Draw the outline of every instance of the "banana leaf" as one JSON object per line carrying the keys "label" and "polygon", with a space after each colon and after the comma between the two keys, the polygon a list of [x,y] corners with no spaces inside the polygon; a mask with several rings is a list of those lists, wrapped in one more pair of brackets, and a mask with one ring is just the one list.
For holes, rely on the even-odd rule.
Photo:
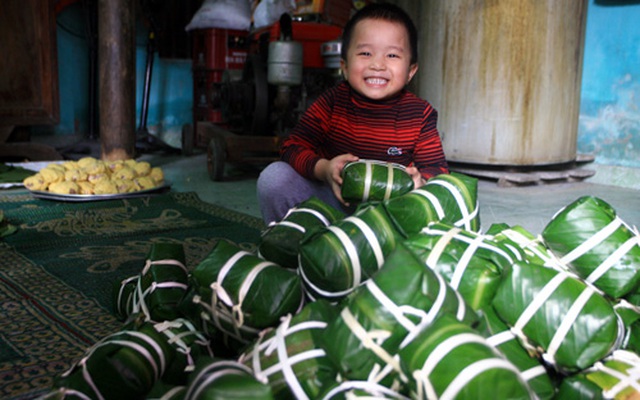
{"label": "banana leaf", "polygon": [[490,399],[499,396],[500,399],[534,399],[535,395],[528,386],[517,368],[506,359],[473,329],[448,315],[443,315],[426,328],[410,343],[400,351],[401,366],[406,376],[410,377],[411,399]]}
{"label": "banana leaf", "polygon": [[112,291],[113,295],[112,297],[114,306],[114,311],[117,318],[121,321],[127,320],[134,312],[136,300],[135,301],[136,290],[140,278],[140,274],[126,278],[119,282],[114,282]]}
{"label": "banana leaf", "polygon": [[502,321],[491,306],[482,309],[481,322],[477,329],[481,335],[485,337],[488,343],[495,348],[520,371],[522,376],[536,395],[539,400],[552,399],[555,394],[555,385],[546,369],[540,360],[534,355],[529,354],[526,349],[522,346],[517,337],[509,330],[509,326]]}
{"label": "banana leaf", "polygon": [[186,266],[184,249],[181,243],[165,243],[153,243],[146,262],[141,272],[136,289],[137,294],[133,312],[140,311],[152,321],[160,321],[171,320],[179,318],[178,305],[187,291],[188,279],[188,272]]}
{"label": "banana leaf", "polygon": [[385,208],[391,219],[403,235],[408,236],[419,232],[431,222],[441,221],[471,231],[478,232],[480,228],[479,206],[477,198],[477,179],[461,174],[453,172],[449,174],[442,174],[429,179],[425,185],[406,194],[383,202]]}
{"label": "banana leaf", "polygon": [[619,298],[635,290],[640,282],[640,236],[618,217],[614,209],[607,202],[592,196],[583,196],[559,211],[543,230],[542,236],[546,245],[560,258],[561,262],[568,264],[576,274],[597,287],[613,298]]}
{"label": "banana leaf", "polygon": [[262,329],[277,325],[281,316],[298,311],[304,300],[300,277],[293,271],[264,260],[226,241],[218,241],[207,256],[195,268],[191,274],[191,280],[194,290],[190,299],[196,306],[200,316],[212,329],[206,331],[225,341],[230,337],[235,341],[247,344],[254,340]]}
{"label": "banana leaf", "polygon": [[591,286],[572,275],[534,264],[516,262],[504,276],[494,298],[493,305],[498,315],[530,350],[539,352],[545,362],[561,372],[570,373],[585,369],[606,356],[618,346],[624,335],[624,329],[610,301]]}
{"label": "banana leaf", "polygon": [[187,400],[220,400],[237,399],[270,400],[274,399],[269,386],[258,381],[253,375],[250,369],[242,364],[236,361],[215,358],[201,357],[196,364],[196,370],[191,374],[184,399]]}
{"label": "banana leaf", "polygon": [[154,386],[146,398],[146,400],[183,400],[186,393],[186,386],[174,385],[167,384],[161,381]]}
{"label": "banana leaf", "polygon": [[273,223],[262,233],[258,249],[261,257],[284,267],[294,269],[298,267],[298,257],[300,242],[307,233],[314,229],[330,225],[345,217],[344,213],[314,196],[291,209],[281,221]]}
{"label": "banana leaf", "polygon": [[252,369],[254,375],[260,381],[270,385],[273,395],[279,399],[316,399],[321,388],[329,382],[335,382],[337,377],[337,370],[328,358],[319,344],[323,336],[327,323],[336,317],[337,311],[334,306],[323,300],[308,303],[295,317],[290,314],[282,318],[280,325],[275,329],[269,328],[260,334],[260,338],[244,353],[240,357],[238,361]]}
{"label": "banana leaf", "polygon": [[400,196],[411,191],[414,187],[414,183],[411,177],[406,171],[406,167],[398,164],[374,160],[359,160],[345,165],[342,171],[342,176],[343,182],[341,188],[341,194],[343,199],[348,202],[362,203],[369,202],[378,202]]}
{"label": "banana leaf", "polygon": [[507,247],[500,243],[493,241],[491,237],[470,231],[466,231],[441,222],[434,222],[424,229],[420,233],[409,238],[405,242],[423,264],[441,274],[453,288],[459,292],[465,300],[474,310],[478,310],[491,303],[500,282],[503,271],[509,269],[512,263],[524,257],[512,247]]}
{"label": "banana leaf", "polygon": [[360,209],[353,215],[342,220],[331,226],[318,230],[313,234],[305,237],[300,246],[299,259],[299,272],[303,280],[306,292],[311,299],[322,298],[335,301],[340,300],[368,279],[381,268],[385,258],[396,246],[401,237],[389,220],[383,208],[379,206],[368,206]]}
{"label": "banana leaf", "polygon": [[564,380],[561,384],[559,394],[563,395],[562,399],[600,399],[628,400],[640,398],[640,357],[635,353],[621,350],[617,350],[610,356],[603,360],[598,362],[587,370]]}
{"label": "banana leaf", "polygon": [[325,331],[323,348],[338,367],[342,377],[352,380],[372,380],[392,388],[395,381],[402,380],[400,367],[397,358],[397,351],[405,346],[426,326],[441,314],[449,314],[469,325],[477,321],[476,315],[456,291],[452,289],[438,273],[424,266],[404,244],[400,244],[391,254],[380,271],[369,281],[355,291],[343,301],[340,316],[329,323]]}
{"label": "banana leaf", "polygon": [[625,300],[618,300],[614,306],[614,310],[624,325],[625,333],[624,338],[620,346],[620,349],[640,353],[640,307]]}
{"label": "banana leaf", "polygon": [[320,400],[337,400],[372,399],[381,400],[385,399],[396,400],[409,400],[409,398],[391,389],[371,381],[361,381],[345,380],[347,381],[336,382],[327,386],[322,394],[316,398]]}
{"label": "banana leaf", "polygon": [[54,385],[55,390],[66,392],[78,392],[89,398],[122,399],[137,399],[144,398],[151,390],[165,372],[167,367],[173,360],[175,352],[162,336],[156,331],[151,323],[146,323],[136,330],[124,330],[108,336],[87,349],[83,357],[68,370],[56,378]]}
{"label": "banana leaf", "polygon": [[487,235],[493,236],[493,240],[502,244],[518,248],[524,256],[527,262],[541,265],[558,270],[567,271],[571,269],[568,266],[562,263],[544,243],[540,236],[536,237],[531,233],[521,226],[517,225],[510,227],[505,224],[493,224],[486,232]]}

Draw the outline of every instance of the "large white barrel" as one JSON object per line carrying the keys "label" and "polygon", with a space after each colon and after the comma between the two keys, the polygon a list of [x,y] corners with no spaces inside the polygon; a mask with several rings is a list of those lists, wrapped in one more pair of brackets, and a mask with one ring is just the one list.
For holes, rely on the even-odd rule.
{"label": "large white barrel", "polygon": [[419,21],[421,35],[419,93],[439,110],[439,128],[443,136],[443,146],[448,159],[457,162],[498,165],[544,165],[569,162],[576,159],[577,136],[587,0],[426,0],[422,5]]}

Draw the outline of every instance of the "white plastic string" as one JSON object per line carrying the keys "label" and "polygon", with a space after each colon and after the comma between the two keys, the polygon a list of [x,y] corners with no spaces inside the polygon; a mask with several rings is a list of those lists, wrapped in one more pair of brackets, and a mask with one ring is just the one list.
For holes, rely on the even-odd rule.
{"label": "white plastic string", "polygon": [[372,181],[372,166],[370,162],[365,162],[365,174],[364,185],[362,201],[365,202],[368,200],[370,193]]}
{"label": "white plastic string", "polygon": [[599,279],[606,273],[630,251],[634,247],[640,244],[640,236],[632,236],[622,245],[613,252],[594,270],[591,273],[586,279],[588,282],[593,283]]}
{"label": "white plastic string", "polygon": [[455,399],[459,392],[471,381],[479,375],[491,369],[502,369],[510,371],[519,376],[520,372],[507,360],[500,358],[492,358],[490,359],[484,359],[469,365],[459,372],[452,382],[450,382],[446,389],[441,395],[440,400],[444,400]]}
{"label": "white plastic string", "polygon": [[562,344],[571,328],[586,304],[595,292],[588,286],[587,286],[573,303],[562,319],[561,323],[555,332],[552,339],[549,344],[546,353],[542,356],[552,364],[555,364],[555,356],[559,348]]}
{"label": "white plastic string", "polygon": [[[465,230],[471,230],[471,221],[473,220],[474,216],[468,208],[464,198],[458,189],[454,185],[449,182],[441,180],[431,180],[425,185],[438,185],[443,187],[449,191],[455,200],[457,204],[461,214],[462,218],[457,222],[456,221],[456,226],[464,225]],[[477,206],[473,212],[474,215],[477,211]]]}
{"label": "white plastic string", "polygon": [[185,265],[181,262],[177,260],[173,259],[156,260],[152,261],[147,259],[144,267],[141,273],[141,275],[147,274],[150,268],[155,265],[164,266],[178,266],[182,270],[183,270],[185,274],[188,274],[188,271]]}
{"label": "white plastic string", "polygon": [[505,331],[500,332],[493,335],[487,338],[487,342],[492,346],[494,347],[498,347],[503,344],[512,340],[515,339],[515,335],[510,331],[509,330],[505,330]]}
{"label": "white plastic string", "polygon": [[277,225],[280,226],[289,227],[304,233],[306,232],[306,229],[302,226],[296,223],[290,221],[282,220],[284,221],[280,221]]}
{"label": "white plastic string", "polygon": [[533,316],[538,310],[548,299],[560,285],[568,276],[568,275],[562,272],[559,272],[535,295],[533,300],[529,303],[514,325],[512,331],[517,337],[524,337],[522,330],[528,323]]}
{"label": "white plastic string", "polygon": [[431,204],[436,212],[438,219],[442,219],[445,217],[445,213],[440,202],[439,198],[432,193],[423,189],[415,189],[412,193],[419,195],[427,199]]}
{"label": "white plastic string", "polygon": [[377,236],[375,232],[361,219],[357,217],[351,216],[342,220],[345,222],[350,222],[357,226],[364,236],[372,250],[375,256],[378,270],[383,264],[384,262],[384,256],[383,251]]}
{"label": "white plastic string", "polygon": [[[225,376],[232,375],[244,376],[245,374],[241,370],[233,368],[227,368],[221,370],[215,371],[206,375],[200,374],[198,378],[204,377],[201,381],[197,380],[194,381],[196,384],[190,386],[190,391],[186,394],[185,398],[191,399],[195,399],[200,398],[201,392],[208,388],[208,386],[217,380]],[[194,394],[189,392],[194,391]]]}
{"label": "white plastic string", "polygon": [[342,244],[343,247],[347,253],[351,263],[353,274],[353,280],[351,288],[354,288],[361,284],[362,274],[361,265],[360,263],[358,251],[348,235],[344,231],[338,227],[334,225],[328,227],[329,230],[334,233]]}
{"label": "white plastic string", "polygon": [[483,240],[483,238],[478,235],[467,247],[457,263],[450,283],[454,289],[458,289],[471,259],[475,254],[476,251]]}
{"label": "white plastic string", "polygon": [[393,390],[386,387],[370,381],[345,381],[330,390],[321,400],[327,400],[336,398],[337,395],[344,393],[345,399],[352,399],[353,395],[349,391],[356,390],[361,390],[372,396],[366,397],[358,396],[357,399],[389,399],[408,400],[410,399]]}
{"label": "white plastic string", "polygon": [[[514,261],[512,256],[499,247],[488,241],[482,241],[478,244],[478,248],[482,248],[497,254],[506,259],[509,263],[513,263]],[[454,239],[470,245],[475,241],[477,237],[485,237],[482,235],[472,231],[464,231],[464,234],[456,235]],[[423,228],[421,232],[428,235],[446,235],[449,230],[442,230],[445,229],[449,229],[440,226],[433,228],[439,224],[437,223],[430,223],[427,227]],[[456,234],[463,231],[461,230],[455,232]]]}
{"label": "white plastic string", "polygon": [[[337,298],[345,296],[352,292],[357,286],[350,287],[344,290],[340,291],[331,292],[320,288],[311,281],[306,275],[303,268],[299,268],[298,271],[305,284],[306,287],[309,288],[314,292],[325,298]],[[307,295],[313,298],[313,294],[307,290]]]}
{"label": "white plastic string", "polygon": [[[447,246],[460,230],[459,228],[453,228],[445,232],[439,231],[435,231],[441,236],[433,247],[428,256],[426,261],[426,265],[432,270],[437,271],[437,266],[439,259]],[[429,234],[431,233],[431,230],[427,230],[430,228],[425,228],[422,232]]]}
{"label": "white plastic string", "polygon": [[391,164],[387,164],[387,178],[386,187],[383,199],[388,200],[391,196],[392,191],[393,187],[394,175],[394,169],[392,165]]}
{"label": "white plastic string", "polygon": [[622,224],[622,220],[620,218],[616,217],[607,225],[572,250],[561,258],[561,261],[568,264],[577,259],[595,247],[616,231]]}

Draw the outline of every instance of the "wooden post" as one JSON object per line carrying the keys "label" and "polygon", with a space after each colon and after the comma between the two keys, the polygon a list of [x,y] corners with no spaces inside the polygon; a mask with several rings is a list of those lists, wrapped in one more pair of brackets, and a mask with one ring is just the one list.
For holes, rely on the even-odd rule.
{"label": "wooden post", "polygon": [[134,0],[98,0],[98,43],[99,85],[99,129],[101,145],[101,159],[106,160],[114,160],[129,159],[135,157],[135,131],[136,109],[135,105],[136,85],[135,38],[135,7]]}

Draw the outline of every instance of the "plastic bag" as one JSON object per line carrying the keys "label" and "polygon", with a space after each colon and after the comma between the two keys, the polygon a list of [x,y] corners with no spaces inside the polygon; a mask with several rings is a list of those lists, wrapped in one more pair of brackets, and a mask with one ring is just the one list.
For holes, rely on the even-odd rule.
{"label": "plastic bag", "polygon": [[195,14],[185,29],[187,31],[198,29],[216,28],[240,30],[249,30],[251,25],[251,2],[248,0],[204,0],[202,5]]}

